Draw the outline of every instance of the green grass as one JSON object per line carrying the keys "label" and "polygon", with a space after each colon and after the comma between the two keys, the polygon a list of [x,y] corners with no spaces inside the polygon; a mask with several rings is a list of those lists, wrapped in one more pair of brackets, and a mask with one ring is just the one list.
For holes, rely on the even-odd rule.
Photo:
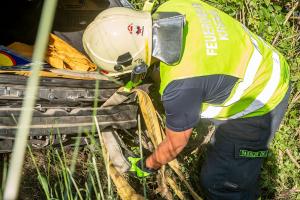
{"label": "green grass", "polygon": [[[300,199],[300,170],[292,160],[295,159],[300,163],[300,104],[299,100],[300,88],[300,66],[299,21],[293,20],[289,20],[285,23],[285,17],[297,0],[274,1],[266,0],[262,1],[258,0],[238,1],[240,0],[211,0],[206,2],[217,7],[242,22],[251,30],[259,35],[267,41],[274,44],[279,51],[285,55],[291,67],[292,87],[293,87],[289,110],[271,146],[272,153],[264,163],[261,180],[262,194],[262,199]],[[20,197],[22,199],[118,199],[115,187],[112,185],[107,172],[103,158],[101,146],[91,135],[96,135],[96,129],[94,129],[93,134],[88,134],[81,130],[77,131],[83,135],[87,135],[89,145],[83,147],[79,147],[79,139],[75,148],[70,149],[63,147],[50,147],[41,151],[31,150],[29,148],[25,158],[25,165],[23,169],[23,176]],[[188,155],[182,155],[180,157],[186,161],[183,169],[187,176],[192,172],[197,171],[203,160],[204,156],[196,154]],[[155,179],[147,179],[147,182],[141,183],[135,179],[129,178],[130,182],[138,189],[140,194],[153,193],[156,185]],[[143,5],[143,1],[139,0],[132,0],[137,9],[141,9]],[[198,183],[197,175],[189,178],[192,183]],[[158,102],[160,97],[154,97],[156,107],[162,106]],[[198,192],[202,188],[197,188],[197,184],[193,184]],[[59,135],[59,130],[54,131]],[[299,12],[299,8],[294,13]],[[7,168],[8,167],[4,167],[4,172]],[[160,4],[164,1],[158,1]],[[155,196],[154,200],[159,196]]]}
{"label": "green grass", "polygon": [[[222,0],[218,1],[210,1],[214,5],[242,22],[251,30],[259,35],[267,41],[275,46],[280,52],[284,54],[291,68],[292,92],[288,112],[276,136],[271,145],[271,154],[265,162],[263,168],[261,180],[262,191],[262,199],[300,199],[300,170],[292,161],[286,152],[287,148],[290,151],[292,156],[300,163],[300,140],[299,99],[297,99],[300,89],[300,31],[299,20],[289,20],[285,22],[286,16],[293,7],[297,1],[293,0],[279,1],[261,0],[241,1],[231,1]],[[299,7],[292,15],[299,14]]]}
{"label": "green grass", "polygon": [[[22,199],[64,199],[72,200],[95,199],[99,200],[118,199],[115,188],[111,187],[111,182],[104,160],[101,146],[95,137],[88,133],[83,133],[79,130],[74,147],[64,147],[60,138],[59,137],[60,144],[55,146],[51,145],[47,148],[42,150],[33,150],[29,145],[25,160],[25,165],[23,169],[23,178],[21,188],[21,193],[19,197]],[[87,145],[81,147],[80,144],[81,136],[85,136]],[[59,130],[56,130],[55,133],[60,135]]]}
{"label": "green grass", "polygon": [[[295,0],[274,1],[266,0],[206,0],[204,1],[216,7],[225,12],[247,26],[251,31],[257,34],[276,47],[286,58],[291,68],[292,92],[288,111],[284,120],[276,136],[271,145],[270,149],[271,153],[264,163],[261,179],[262,195],[262,199],[300,199],[300,170],[286,152],[287,148],[293,158],[300,163],[300,94],[300,20],[291,18],[300,16],[300,6],[292,12],[290,18],[286,21],[286,17],[293,8],[297,1]],[[195,172],[199,169],[200,165],[203,160],[203,155],[183,156],[187,164],[183,167],[188,175],[191,170]],[[199,181],[196,176],[192,181],[196,183]],[[137,8],[141,8],[139,3]]]}

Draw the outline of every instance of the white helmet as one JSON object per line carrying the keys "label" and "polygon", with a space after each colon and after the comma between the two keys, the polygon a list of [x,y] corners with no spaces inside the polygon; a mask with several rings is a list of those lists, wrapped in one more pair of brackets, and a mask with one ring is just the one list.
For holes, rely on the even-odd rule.
{"label": "white helmet", "polygon": [[144,62],[145,64],[150,65],[152,50],[152,21],[150,12],[136,11],[128,8],[118,7],[114,7],[106,10],[100,13],[90,25],[86,29],[83,35],[83,45],[86,52],[95,64],[96,64],[102,69],[108,72],[108,75],[116,75],[131,72],[135,66]]}

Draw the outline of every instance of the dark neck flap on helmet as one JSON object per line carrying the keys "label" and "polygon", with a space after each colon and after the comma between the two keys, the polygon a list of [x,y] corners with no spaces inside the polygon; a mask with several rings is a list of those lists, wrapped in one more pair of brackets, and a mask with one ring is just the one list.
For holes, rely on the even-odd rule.
{"label": "dark neck flap on helmet", "polygon": [[153,15],[153,36],[152,43],[153,41],[152,48],[152,56],[169,65],[174,65],[178,64],[180,60],[182,55],[183,39],[183,30],[185,23],[185,17],[179,13],[175,12],[158,12]]}

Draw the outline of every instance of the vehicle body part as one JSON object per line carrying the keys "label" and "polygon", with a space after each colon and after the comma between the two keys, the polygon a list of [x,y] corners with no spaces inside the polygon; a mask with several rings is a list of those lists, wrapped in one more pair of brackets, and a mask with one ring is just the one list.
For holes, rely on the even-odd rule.
{"label": "vehicle body part", "polygon": [[[79,128],[85,131],[90,131],[93,124],[92,118],[94,109],[93,106],[95,91],[95,80],[81,80],[58,78],[54,78],[42,77],[40,83],[36,104],[34,108],[31,128],[30,131],[30,136],[35,138],[35,143],[39,143],[42,148],[42,141],[38,142],[36,137],[47,136],[60,132],[61,135],[73,135],[78,133]],[[17,128],[17,122],[20,115],[26,84],[28,78],[24,76],[5,74],[0,74],[0,139],[11,140],[4,143],[7,145],[12,142]],[[111,81],[105,80],[100,80],[98,95],[98,107],[96,110],[96,115],[101,129],[112,127],[118,129],[131,129],[136,127],[137,123],[137,106],[135,102],[135,95],[128,95],[123,99],[121,104],[102,107],[100,106],[118,90],[119,85]],[[0,150],[8,150],[6,146],[1,147],[0,141]]]}
{"label": "vehicle body part", "polygon": [[[95,79],[99,79],[98,106],[96,115],[101,129],[109,127],[129,130],[130,129],[136,127],[137,106],[135,102],[135,95],[130,95],[123,99],[121,105],[101,107],[101,105],[124,83],[120,80],[114,80],[115,82],[108,78],[97,72],[85,72],[70,70],[80,66],[79,70],[90,71],[95,69],[95,64],[87,62],[85,56],[80,54],[81,48],[78,52],[69,47],[68,48],[73,54],[64,51],[67,46],[53,35],[52,36],[53,42],[49,44],[52,48],[50,54],[57,53],[56,50],[65,53],[55,57],[60,59],[61,69],[56,69],[45,65],[41,75],[48,76],[41,78],[36,104],[34,109],[29,141],[37,148],[41,148],[56,143],[49,139],[51,134],[55,134],[59,131],[66,142],[78,132],[79,128],[90,131],[93,124],[92,116],[95,91]],[[0,25],[3,30],[0,34],[0,44],[6,45],[12,44],[8,47],[27,58],[32,56],[32,45],[35,39],[38,22],[42,6],[42,0],[12,0],[3,2],[0,9],[0,17],[8,20],[1,20]],[[30,76],[30,62],[28,66],[18,65],[16,67],[3,69],[0,72],[0,152],[9,152],[13,143],[14,138],[25,92],[27,80],[26,76]],[[76,31],[74,34],[81,38],[80,31],[84,29],[100,12],[110,7],[118,6],[132,8],[132,5],[126,0],[60,0],[56,13],[53,31],[63,32]],[[88,65],[82,67],[77,64],[79,60]],[[14,12],[7,13],[6,10],[13,10]],[[58,46],[54,44],[58,41]]]}
{"label": "vehicle body part", "polygon": [[[38,24],[40,18],[43,0],[10,0],[6,1],[1,1],[0,16],[1,19],[0,24],[1,29],[0,36],[0,44],[4,45],[8,45],[16,41],[18,41],[32,45],[34,43],[36,36]],[[53,26],[53,31],[67,32],[71,32],[84,30],[89,23],[102,11],[110,7],[126,7],[133,8],[133,7],[128,0],[59,0],[58,3],[56,14]]]}
{"label": "vehicle body part", "polygon": [[[93,121],[93,108],[86,109],[77,107],[71,110],[66,110],[71,108],[64,108],[60,107],[58,108],[48,108],[45,113],[39,112],[41,111],[34,110],[34,115],[32,118],[30,133],[31,136],[44,135],[57,134],[59,130],[60,134],[73,134],[77,132],[80,128],[88,132],[92,131]],[[100,128],[111,127],[118,129],[130,129],[136,127],[137,123],[136,118],[137,110],[137,106],[133,105],[128,105],[126,106],[115,107],[111,108],[99,109],[98,108],[96,117],[98,118]],[[17,120],[20,114],[20,109],[16,110],[15,108],[4,107],[5,111],[0,111],[0,137],[14,137],[17,129]]]}

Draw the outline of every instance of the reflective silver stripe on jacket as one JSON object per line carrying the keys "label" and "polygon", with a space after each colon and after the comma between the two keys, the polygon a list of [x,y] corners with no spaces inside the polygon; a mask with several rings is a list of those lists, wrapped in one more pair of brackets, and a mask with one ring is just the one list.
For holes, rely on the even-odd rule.
{"label": "reflective silver stripe on jacket", "polygon": [[264,88],[263,90],[257,97],[245,110],[230,117],[230,119],[235,119],[246,115],[250,113],[263,107],[270,99],[276,90],[280,81],[280,59],[278,54],[279,53],[273,52],[272,56],[273,60],[273,66],[271,78],[269,80],[267,84]]}
{"label": "reflective silver stripe on jacket", "polygon": [[[270,99],[276,90],[280,81],[280,59],[278,53],[273,52],[272,56],[273,62],[272,73],[270,78],[263,90],[249,106],[244,110],[228,118],[230,119],[235,119],[246,115],[250,113],[263,107]],[[256,66],[251,65],[255,63],[259,66],[262,59],[262,56],[255,53],[258,50],[254,50],[254,52],[248,65],[245,75],[244,81],[239,84],[235,93],[225,104],[225,106],[231,105],[233,103],[237,102],[241,97],[247,88],[253,83],[254,79],[250,78],[254,75],[259,68]],[[201,117],[206,118],[214,118],[222,111],[223,107],[217,106],[209,106],[201,115]],[[249,67],[257,67],[257,70],[248,70]],[[252,59],[257,61],[255,62],[251,62]],[[260,60],[258,65],[258,60]]]}
{"label": "reflective silver stripe on jacket", "polygon": [[[234,94],[224,105],[224,106],[228,106],[240,100],[246,90],[247,89],[253,84],[255,77],[256,74],[259,68],[260,64],[262,60],[262,56],[258,49],[257,45],[257,41],[253,38],[251,38],[252,42],[254,46],[254,51],[251,57],[247,67],[243,81],[241,81],[238,85]],[[201,113],[201,117],[204,118],[213,118],[215,117],[222,111],[223,107],[219,106],[208,106],[208,107],[205,111]]]}

